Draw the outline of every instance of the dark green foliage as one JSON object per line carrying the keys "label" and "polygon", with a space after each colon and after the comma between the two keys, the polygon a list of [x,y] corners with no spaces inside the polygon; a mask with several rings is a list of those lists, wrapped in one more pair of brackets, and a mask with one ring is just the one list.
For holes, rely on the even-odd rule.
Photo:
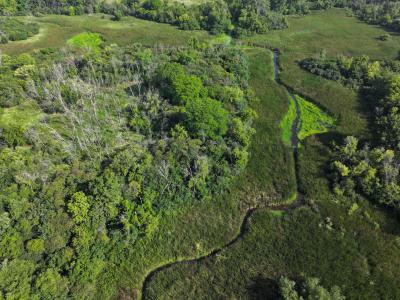
{"label": "dark green foliage", "polygon": [[376,2],[370,1],[365,2],[356,3],[349,2],[349,6],[353,9],[356,15],[362,20],[371,24],[377,24],[385,26],[397,31],[400,31],[400,24],[399,20],[400,14],[400,2],[396,1],[380,1]]}
{"label": "dark green foliage", "polygon": [[[137,245],[157,232],[162,215],[176,213],[185,203],[189,205],[217,197],[246,166],[254,113],[249,107],[251,93],[246,89],[248,69],[246,57],[240,50],[209,46],[179,49],[152,50],[136,45],[123,48],[113,45],[95,51],[77,49],[78,54],[62,52],[48,58],[44,51],[35,58],[26,54],[15,57],[3,56],[0,75],[9,84],[0,86],[3,91],[0,114],[0,298],[39,298],[43,299],[66,298],[93,298],[98,279],[108,266],[121,263],[131,251],[139,250]],[[233,91],[227,100],[212,89]],[[117,287],[111,284],[107,288],[109,295],[115,296]],[[220,70],[216,75],[209,70]]]}
{"label": "dark green foliage", "polygon": [[113,2],[92,0],[78,1],[67,0],[56,4],[48,0],[42,0],[38,3],[33,0],[21,0],[18,6],[14,0],[5,0],[0,5],[0,15],[14,15],[19,14],[26,15],[32,13],[53,13],[73,16],[85,13],[100,12],[111,14],[114,21],[119,21],[123,15],[130,15],[149,20],[176,25],[181,29],[188,30],[204,29],[214,34],[224,33],[238,35],[252,33],[264,33],[273,29],[287,28],[286,14],[305,14],[309,12],[309,3],[303,0],[269,2],[265,0],[250,1],[238,0],[228,0],[206,1],[199,4],[187,5],[183,3],[171,0],[138,0],[130,1],[126,0]]}
{"label": "dark green foliage", "polygon": [[400,75],[394,75],[392,76],[385,77],[375,80],[373,87],[374,87],[373,94],[378,97],[376,105],[377,107],[377,113],[375,121],[377,128],[377,134],[382,144],[386,147],[400,151]]}
{"label": "dark green foliage", "polygon": [[228,129],[228,112],[222,107],[221,103],[215,100],[208,98],[195,98],[188,102],[185,107],[187,114],[186,125],[190,131],[195,133],[198,137],[209,137],[213,139],[216,139],[221,136],[225,135]]}
{"label": "dark green foliage", "polygon": [[400,72],[399,61],[391,60],[376,61],[372,60],[367,56],[355,57],[347,57],[343,56],[335,59],[326,59],[323,53],[320,58],[306,58],[299,63],[302,68],[312,73],[326,78],[331,80],[338,81],[352,88],[358,88],[365,85],[370,85],[375,79],[383,74],[393,72]]}
{"label": "dark green foliage", "polygon": [[299,293],[296,289],[296,282],[292,281],[286,277],[282,277],[279,282],[280,288],[281,297],[285,300],[313,300],[317,299],[332,300],[344,300],[345,298],[341,293],[340,287],[336,286],[332,287],[330,291],[321,286],[319,278],[307,278],[303,284],[297,289],[301,291]]}
{"label": "dark green foliage", "polygon": [[25,23],[13,18],[6,18],[2,17],[0,20],[0,43],[4,44],[10,41],[26,40],[28,38],[34,35],[39,33],[39,25],[36,23]]}
{"label": "dark green foliage", "polygon": [[214,34],[223,33],[229,33],[233,27],[231,21],[231,17],[227,3],[223,0],[215,0],[217,1],[207,2],[201,5],[200,6],[200,15],[202,20],[200,23],[201,27],[209,31]]}
{"label": "dark green foliage", "polygon": [[393,151],[379,148],[371,149],[368,146],[360,149],[357,138],[352,137],[347,137],[344,145],[336,149],[336,159],[332,165],[335,183],[334,190],[338,193],[346,193],[347,195],[354,196],[354,192],[356,191],[367,196],[380,204],[385,204],[395,206],[399,206],[400,196],[400,182],[399,165],[397,160]]}

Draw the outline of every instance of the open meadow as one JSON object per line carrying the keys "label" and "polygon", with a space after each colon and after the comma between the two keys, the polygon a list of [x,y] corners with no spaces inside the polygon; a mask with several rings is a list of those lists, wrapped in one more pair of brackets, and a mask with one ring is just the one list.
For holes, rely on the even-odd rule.
{"label": "open meadow", "polygon": [[356,56],[367,55],[373,59],[388,58],[395,58],[400,48],[400,38],[397,33],[389,41],[381,41],[378,37],[387,32],[383,27],[369,25],[360,21],[354,17],[349,16],[345,10],[339,9],[332,9],[327,11],[315,12],[303,17],[289,17],[289,28],[262,35],[257,35],[243,38],[242,42],[279,49],[280,55],[281,80],[285,85],[294,90],[300,95],[317,103],[326,109],[340,120],[338,130],[344,134],[356,134],[365,135],[367,131],[367,116],[355,90],[350,90],[337,83],[321,78],[303,70],[298,66],[298,62],[307,57],[319,56],[322,52],[328,57],[334,57],[342,55],[349,56]]}
{"label": "open meadow", "polygon": [[[368,25],[348,16],[345,10],[334,9],[323,12],[315,12],[308,16],[289,18],[289,29],[243,38],[241,42],[273,49],[278,48],[280,52],[280,78],[285,86],[318,106],[335,117],[336,121],[327,118],[328,123],[336,123],[330,132],[306,138],[299,149],[298,159],[299,188],[305,195],[305,200],[308,206],[283,214],[272,213],[267,209],[256,212],[249,221],[248,231],[244,237],[220,253],[194,264],[180,264],[166,269],[156,275],[148,288],[147,299],[185,299],[189,298],[212,299],[275,299],[279,296],[277,282],[281,276],[298,279],[311,276],[320,278],[324,287],[338,285],[349,299],[399,299],[399,255],[396,239],[398,224],[397,218],[385,210],[379,210],[364,199],[360,199],[356,207],[344,197],[332,193],[326,173],[331,154],[329,150],[332,137],[352,134],[365,139],[369,134],[367,105],[355,91],[302,70],[297,62],[307,57],[320,55],[321,49],[329,56],[348,55],[368,55],[372,58],[395,58],[400,47],[400,39],[396,35],[389,41],[382,42],[377,38],[386,32],[383,28]],[[289,141],[289,123],[283,119],[284,140]],[[294,119],[294,108],[285,107],[288,119]],[[254,55],[253,64],[261,65]],[[282,101],[288,102],[287,95],[282,95]],[[307,113],[309,119],[316,119]],[[270,86],[267,80],[264,85]]]}
{"label": "open meadow", "polygon": [[132,17],[123,17],[121,21],[112,21],[110,16],[98,14],[92,15],[72,16],[49,15],[38,17],[18,17],[24,21],[35,22],[39,24],[40,28],[39,34],[32,37],[26,40],[13,42],[0,46],[0,50],[8,54],[18,54],[48,47],[64,47],[69,39],[75,35],[84,32],[91,32],[101,34],[105,40],[107,44],[116,43],[122,46],[134,43],[140,43],[147,46],[174,46],[185,45],[190,37],[196,37],[200,40],[208,39],[209,34],[203,31],[186,31],[180,30],[173,26],[139,19]]}

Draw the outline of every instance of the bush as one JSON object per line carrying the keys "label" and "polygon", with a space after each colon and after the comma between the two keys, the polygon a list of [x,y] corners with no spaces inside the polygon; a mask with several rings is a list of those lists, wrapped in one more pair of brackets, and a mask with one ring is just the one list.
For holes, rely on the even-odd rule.
{"label": "bush", "polygon": [[38,24],[34,23],[25,23],[13,18],[2,18],[0,21],[0,32],[2,32],[0,38],[0,42],[4,44],[10,41],[26,40],[27,38],[39,33],[39,28]]}
{"label": "bush", "polygon": [[390,35],[386,33],[386,34],[381,35],[379,38],[381,41],[387,41],[392,37]]}

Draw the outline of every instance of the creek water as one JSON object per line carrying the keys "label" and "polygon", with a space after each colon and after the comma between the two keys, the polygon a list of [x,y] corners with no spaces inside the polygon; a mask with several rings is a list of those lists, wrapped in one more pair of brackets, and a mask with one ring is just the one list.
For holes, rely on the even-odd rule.
{"label": "creek water", "polygon": [[[170,262],[155,268],[148,273],[144,280],[141,291],[143,300],[147,299],[147,289],[153,278],[160,272],[177,265],[186,264],[193,264],[201,262],[218,254],[238,241],[244,236],[247,231],[249,221],[252,215],[257,209],[257,207],[251,207],[246,210],[242,220],[238,234],[229,242],[221,247],[215,249],[203,256],[191,259],[183,259]],[[300,121],[300,110],[296,96],[286,89],[292,101],[294,101],[296,109],[296,117],[292,125],[292,132],[291,143],[293,150],[295,165],[295,170],[296,184],[298,187],[298,160],[297,156],[298,140],[298,133]],[[289,204],[283,204],[276,206],[265,207],[270,210],[290,211],[304,205],[304,197],[301,192],[297,191],[296,201]],[[274,78],[277,83],[280,84],[279,79],[279,54],[278,50],[274,50]]]}

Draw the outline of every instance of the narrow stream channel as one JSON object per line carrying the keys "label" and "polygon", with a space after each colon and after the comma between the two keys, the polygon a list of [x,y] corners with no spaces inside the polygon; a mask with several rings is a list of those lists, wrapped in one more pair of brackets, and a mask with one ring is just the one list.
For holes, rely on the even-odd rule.
{"label": "narrow stream channel", "polygon": [[[295,95],[285,88],[291,100],[295,103],[296,115],[295,119],[293,122],[291,130],[291,145],[293,149],[294,162],[295,166],[295,178],[297,189],[297,198],[296,203],[304,203],[304,196],[299,190],[299,174],[298,151],[298,135],[300,127],[301,113],[298,101]],[[273,52],[274,72],[274,79],[277,84],[281,84],[279,77],[279,50],[275,49]]]}
{"label": "narrow stream channel", "polygon": [[[235,243],[243,237],[247,231],[249,220],[258,207],[250,207],[245,213],[238,234],[229,242],[223,246],[215,249],[203,256],[192,259],[185,259],[167,263],[156,268],[149,272],[145,278],[143,283],[141,292],[143,300],[147,299],[147,293],[148,287],[154,277],[160,272],[174,266],[182,264],[193,264],[201,262],[218,254]],[[297,99],[294,95],[287,90],[287,91],[296,107],[296,117],[292,125],[292,133],[291,142],[293,151],[295,166],[295,176],[296,184],[298,187],[298,157],[297,153],[298,145],[298,132],[300,121],[300,111]],[[264,207],[270,210],[281,211],[289,211],[304,205],[304,197],[301,192],[297,190],[297,194],[296,201],[290,204],[283,204],[276,206]],[[277,83],[280,84],[279,79],[279,52],[276,48],[274,51],[274,78]]]}
{"label": "narrow stream channel", "polygon": [[[296,98],[296,96],[286,89],[292,101],[294,102],[296,111],[296,117],[292,125],[292,127],[291,132],[292,130],[291,139],[291,144],[294,149],[298,149],[298,136],[300,121],[300,111],[299,104]],[[279,84],[280,84],[279,75],[279,53],[278,49],[275,49],[273,53],[274,57],[273,62],[274,60],[274,80]]]}

